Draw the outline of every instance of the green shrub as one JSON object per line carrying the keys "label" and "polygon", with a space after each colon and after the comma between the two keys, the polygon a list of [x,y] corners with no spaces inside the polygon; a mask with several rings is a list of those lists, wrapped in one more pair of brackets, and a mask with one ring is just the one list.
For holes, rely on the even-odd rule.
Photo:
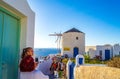
{"label": "green shrub", "polygon": [[75,58],[72,58],[70,59],[74,64],[76,60],[75,59]]}
{"label": "green shrub", "polygon": [[105,61],[101,61],[96,59],[92,59],[88,62],[91,64],[105,64]]}
{"label": "green shrub", "polygon": [[85,63],[88,64],[105,64],[105,61],[101,61],[100,59],[95,57],[94,59],[90,59],[90,56],[85,54],[84,56],[85,60]]}
{"label": "green shrub", "polygon": [[65,64],[67,64],[68,60],[68,58],[65,58],[61,61]]}
{"label": "green shrub", "polygon": [[85,62],[85,63],[89,63],[90,61],[90,56],[85,54],[84,56]]}
{"label": "green shrub", "polygon": [[[65,64],[67,64],[67,63],[69,59],[67,58],[63,58],[62,62]],[[71,58],[70,60],[74,63],[75,63],[75,58]]]}
{"label": "green shrub", "polygon": [[90,56],[85,54],[84,56],[85,60],[89,60],[90,58]]}

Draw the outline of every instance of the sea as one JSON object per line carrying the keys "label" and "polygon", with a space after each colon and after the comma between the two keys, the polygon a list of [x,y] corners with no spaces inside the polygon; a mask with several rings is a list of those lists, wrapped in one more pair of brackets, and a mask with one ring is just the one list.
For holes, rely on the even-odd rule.
{"label": "sea", "polygon": [[38,57],[43,56],[44,57],[49,55],[50,54],[58,54],[61,50],[62,49],[52,48],[35,48],[34,51],[35,56]]}

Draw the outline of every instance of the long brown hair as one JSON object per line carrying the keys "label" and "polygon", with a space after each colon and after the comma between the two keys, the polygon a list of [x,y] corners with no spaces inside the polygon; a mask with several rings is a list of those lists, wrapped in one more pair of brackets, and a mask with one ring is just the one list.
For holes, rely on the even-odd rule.
{"label": "long brown hair", "polygon": [[24,58],[27,52],[31,49],[34,49],[31,47],[26,47],[28,48],[24,48],[22,52],[21,58]]}

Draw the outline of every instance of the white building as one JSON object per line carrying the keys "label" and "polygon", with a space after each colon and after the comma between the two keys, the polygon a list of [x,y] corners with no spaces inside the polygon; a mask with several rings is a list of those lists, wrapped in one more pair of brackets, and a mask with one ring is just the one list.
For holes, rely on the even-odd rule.
{"label": "white building", "polygon": [[90,57],[90,59],[93,59],[94,58],[96,54],[96,50],[95,50],[91,48],[87,51],[89,51],[88,54]]}
{"label": "white building", "polygon": [[70,57],[74,57],[78,54],[83,54],[85,51],[85,33],[82,32],[75,28],[73,28],[63,33],[62,38],[62,55],[65,55],[66,54]]}
{"label": "white building", "polygon": [[120,55],[120,45],[118,44],[113,45],[113,46],[108,44],[106,45],[98,45],[96,46],[96,50],[92,49],[89,49],[89,52],[88,50],[90,58],[92,59],[96,56],[100,56],[102,60],[108,60],[113,57],[117,55]]}
{"label": "white building", "polygon": [[108,45],[105,45],[101,46],[103,45],[99,46],[101,45],[96,46],[96,54],[97,56],[101,56],[102,60],[107,60],[111,58],[112,58],[112,52],[113,54],[112,50],[112,46],[107,44]]}
{"label": "white building", "polygon": [[18,79],[19,63],[20,55],[21,50],[25,47],[34,47],[34,33],[35,13],[32,11],[27,2],[27,0],[0,0],[0,79]]}
{"label": "white building", "polygon": [[113,47],[113,56],[120,55],[120,45],[119,44],[115,44]]}

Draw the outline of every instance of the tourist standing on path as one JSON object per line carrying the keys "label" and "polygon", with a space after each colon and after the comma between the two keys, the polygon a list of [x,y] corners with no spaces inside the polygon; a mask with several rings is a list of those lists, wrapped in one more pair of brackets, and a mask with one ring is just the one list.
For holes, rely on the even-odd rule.
{"label": "tourist standing on path", "polygon": [[[53,61],[50,68],[51,73],[51,77],[57,78],[58,78],[58,62],[56,57],[52,59],[54,60]],[[51,78],[51,79],[52,79],[53,78]]]}
{"label": "tourist standing on path", "polygon": [[62,62],[62,58],[58,64],[58,66],[59,72],[58,70],[59,74],[59,78],[65,77],[66,65]]}

